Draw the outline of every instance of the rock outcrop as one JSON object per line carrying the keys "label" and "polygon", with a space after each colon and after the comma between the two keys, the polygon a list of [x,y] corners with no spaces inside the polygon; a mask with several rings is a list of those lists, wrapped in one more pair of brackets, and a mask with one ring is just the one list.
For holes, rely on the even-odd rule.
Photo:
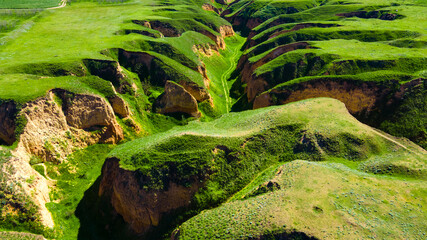
{"label": "rock outcrop", "polygon": [[[261,93],[273,87],[272,85],[261,76],[257,76],[255,72],[257,68],[265,64],[286,53],[300,49],[307,49],[311,48],[310,44],[306,42],[299,42],[295,43],[283,45],[276,48],[254,63],[249,61],[249,56],[245,55],[240,59],[238,64],[237,69],[242,69],[240,70],[241,80],[242,84],[246,85],[245,92],[249,101],[253,101],[254,98]],[[298,68],[306,68],[308,64],[301,60],[294,63],[289,63],[282,65],[289,70],[289,75],[297,72]],[[272,82],[283,81],[288,80],[283,78],[279,80],[273,79],[268,79]]]}
{"label": "rock outcrop", "polygon": [[235,35],[235,33],[232,27],[233,26],[227,25],[222,25],[224,26],[220,26],[219,31],[219,32],[223,38],[233,36]]}
{"label": "rock outcrop", "polygon": [[210,11],[212,11],[219,14],[220,12],[217,8],[210,4],[206,3],[202,5],[203,10]]}
{"label": "rock outcrop", "polygon": [[108,99],[112,107],[114,112],[122,118],[126,118],[126,117],[130,116],[130,111],[128,106],[124,100],[120,97],[116,95],[117,96],[112,97]]}
{"label": "rock outcrop", "polygon": [[128,223],[133,232],[139,235],[146,233],[153,227],[158,226],[163,217],[172,211],[189,206],[194,195],[199,189],[203,185],[203,181],[198,180],[196,176],[192,185],[187,187],[175,183],[171,180],[166,184],[166,188],[157,190],[144,188],[145,181],[143,176],[137,171],[130,171],[120,168],[119,163],[119,159],[115,158],[111,158],[106,160],[102,170],[101,180],[98,195],[103,199],[107,199],[117,213],[122,216],[125,222]]}
{"label": "rock outcrop", "polygon": [[194,82],[180,81],[179,84],[188,92],[199,102],[202,102],[208,100],[211,105],[213,104],[213,101],[210,94],[209,93],[205,88],[199,86],[195,83]]}
{"label": "rock outcrop", "polygon": [[202,54],[209,57],[215,54],[213,53],[216,53],[216,55],[219,55],[218,49],[216,45],[208,44],[196,44],[198,45],[194,45],[192,49],[193,51],[193,52]]}
{"label": "rock outcrop", "polygon": [[[49,92],[47,96],[25,104],[21,114],[27,119],[27,123],[20,137],[20,141],[18,145],[23,147],[26,152],[38,156],[47,161],[61,161],[77,147],[83,147],[97,143],[116,143],[123,139],[123,134],[121,129],[116,120],[112,107],[101,97],[90,95],[75,94],[62,90],[55,90]],[[62,100],[62,107],[55,102],[55,98]]]}
{"label": "rock outcrop", "polygon": [[14,193],[27,195],[38,208],[39,219],[43,225],[49,228],[54,228],[54,223],[51,214],[44,204],[50,202],[49,193],[48,181],[32,168],[29,163],[30,159],[29,155],[18,148],[13,154],[14,156],[0,166],[0,170],[3,175],[3,179],[7,179],[6,185],[14,186]]}
{"label": "rock outcrop", "polygon": [[3,121],[1,125],[2,140],[12,142],[16,119],[26,119],[22,124],[22,129],[17,148],[12,152],[13,156],[0,166],[1,170],[5,174],[7,181],[19,187],[23,194],[29,196],[38,208],[41,222],[44,226],[52,228],[54,224],[52,217],[45,204],[50,202],[49,194],[48,181],[44,178],[30,166],[30,155],[34,155],[45,161],[62,161],[77,148],[84,147],[97,143],[116,143],[123,138],[122,130],[116,120],[112,107],[102,98],[98,96],[71,93],[64,90],[57,89],[51,91],[44,97],[25,103],[18,116],[16,106],[11,102],[1,105],[1,116]]}
{"label": "rock outcrop", "polygon": [[156,112],[164,114],[181,113],[185,113],[197,118],[201,116],[201,114],[198,110],[197,99],[191,94],[182,86],[178,85],[178,84],[171,81],[167,81],[165,86],[165,90],[163,94],[162,94],[157,98],[155,103],[153,107]]}
{"label": "rock outcrop", "polygon": [[[139,78],[142,80],[148,80],[154,85],[159,86],[163,86],[166,82],[172,76],[165,70],[171,70],[171,68],[160,59],[154,56],[144,52],[135,52],[119,49],[118,56],[120,64],[124,67],[138,74]],[[173,73],[177,71],[172,69]]]}
{"label": "rock outcrop", "polygon": [[16,140],[15,135],[16,124],[15,123],[16,115],[18,111],[16,104],[12,101],[8,101],[0,105],[0,144],[4,143],[8,145],[11,145]]}

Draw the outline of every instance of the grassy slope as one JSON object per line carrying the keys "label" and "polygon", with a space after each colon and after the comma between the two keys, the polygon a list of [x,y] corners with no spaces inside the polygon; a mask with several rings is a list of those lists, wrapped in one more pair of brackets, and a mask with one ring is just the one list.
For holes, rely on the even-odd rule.
{"label": "grassy slope", "polygon": [[[160,6],[155,6],[152,1],[127,1],[123,4],[100,4],[93,2],[87,2],[77,3],[73,1],[72,6],[54,10],[48,10],[41,12],[34,10],[1,10],[0,14],[5,18],[5,25],[13,23],[10,27],[1,29],[0,60],[1,64],[0,77],[0,100],[7,99],[12,99],[21,104],[42,96],[50,89],[61,88],[78,93],[88,93],[106,96],[114,94],[111,83],[99,78],[87,75],[82,59],[91,58],[100,59],[110,58],[99,53],[103,50],[111,48],[122,48],[138,51],[137,43],[151,38],[136,34],[124,35],[114,34],[122,29],[127,29],[129,25],[136,29],[141,27],[129,21],[134,19],[165,18],[172,15]],[[57,181],[56,187],[52,192],[51,198],[56,202],[49,204],[49,208],[52,212],[56,223],[55,231],[60,238],[76,239],[79,227],[79,220],[74,216],[74,211],[84,192],[100,174],[100,169],[106,154],[113,146],[107,147],[99,147],[95,146],[76,153],[68,158],[68,162],[57,165],[47,164],[48,172],[44,173],[41,164],[34,166],[39,171]],[[125,95],[138,120],[144,124],[140,135],[156,132],[163,131],[183,122],[157,114],[147,113],[145,107],[147,100],[143,93],[138,92],[136,96]],[[177,38],[162,38],[159,42],[168,43],[183,52],[194,61],[198,61],[197,57],[191,50],[192,45],[204,43],[213,41],[196,32],[188,32]],[[182,11],[181,15],[196,11],[200,16],[205,13],[197,6],[189,7],[188,3],[177,1],[175,7]],[[137,86],[142,89],[138,78],[135,74],[127,73],[133,77]],[[129,129],[126,133],[128,139],[136,137]],[[26,226],[18,227],[14,226],[16,230],[32,230]],[[194,75],[193,80],[200,77],[193,71],[188,75]],[[173,61],[161,55],[156,54],[167,61]],[[225,23],[220,21],[212,24],[219,25]],[[61,70],[65,70],[65,76],[56,76],[62,75]],[[206,19],[219,18],[216,16],[211,16]]]}
{"label": "grassy slope", "polygon": [[[109,59],[104,55],[100,54],[101,50],[112,48],[124,48],[130,50],[139,50],[139,42],[147,39],[154,40],[137,34],[121,35],[114,33],[130,28],[145,29],[128,21],[135,19],[159,19],[177,16],[176,13],[163,13],[164,6],[155,6],[152,1],[133,1],[120,5],[101,5],[94,3],[74,3],[66,8],[42,12],[39,16],[32,19],[22,18],[13,32],[7,30],[1,41],[5,43],[0,45],[0,67],[2,88],[0,90],[0,99],[14,99],[22,103],[43,95],[49,88],[60,87],[71,91],[107,95],[108,91],[102,91],[106,85],[93,87],[86,78],[71,76],[55,77],[46,67],[46,63],[53,64],[53,68],[64,68],[73,73],[80,71],[82,58]],[[247,137],[276,125],[267,114],[271,109],[227,115],[212,123],[204,123],[194,122],[185,127],[172,129],[170,132],[134,141],[114,151],[112,155],[123,157],[123,166],[132,169],[142,168],[141,163],[125,161],[129,156],[134,155],[142,149],[151,148],[144,141],[156,142],[171,138],[182,133],[194,133],[198,135],[195,139],[209,135],[201,151],[210,156],[210,148],[226,139],[238,150],[238,143]],[[53,197],[61,203],[51,203],[56,222],[60,222],[60,233],[75,239],[79,224],[73,213],[75,207],[88,185],[95,179],[107,150],[101,148],[98,159],[87,166],[79,164],[79,160],[72,160],[70,164],[51,168],[65,173],[54,177],[54,170],[47,175],[58,180],[58,189]],[[314,109],[301,109],[300,114],[280,118],[279,122],[310,123],[306,127],[312,132],[320,131],[330,136],[353,124],[351,116],[341,116],[345,109],[341,108],[336,115],[330,115],[327,109],[334,108],[340,104],[332,102],[327,108],[321,104]],[[223,53],[225,57],[215,57],[204,59],[208,69],[208,75],[215,81],[212,85],[221,113],[227,110],[222,94],[224,90],[223,81],[228,72],[218,69],[232,63],[231,59],[237,57],[238,52],[228,49]],[[192,51],[188,39],[204,42],[211,41],[193,32],[187,32],[180,37],[155,40],[173,46],[195,62],[199,61]],[[365,126],[361,132],[351,129],[344,130],[360,136],[365,136],[364,130],[368,131],[369,139],[379,147],[374,154],[383,153],[389,148],[390,142]],[[347,54],[351,57],[362,55],[356,50],[361,42],[342,40],[318,43],[322,49],[327,48],[332,52],[337,51],[334,47],[339,45],[352,47]],[[371,158],[364,166],[366,171],[387,170],[390,158]],[[270,154],[268,163],[257,167],[245,177],[244,182],[237,187],[241,188],[247,183],[260,171],[277,162],[278,158]],[[172,124],[158,116],[144,114],[141,118],[153,118],[153,133],[163,120],[167,125],[161,129],[168,129]],[[230,187],[230,192],[225,194],[213,184],[213,190],[218,193],[208,191],[207,195],[218,195],[216,203],[239,189]],[[398,55],[396,47],[387,47],[388,53],[374,53],[378,56],[392,58]],[[182,10],[181,15],[189,14],[187,3],[175,2],[174,8]],[[165,154],[171,156],[182,153],[190,156],[194,154],[182,149],[172,150]],[[413,163],[409,168],[416,170],[421,161],[416,158],[410,158]],[[237,41],[228,40],[227,45],[237,48],[241,43],[241,39]],[[378,47],[375,42],[370,45],[363,43],[363,49],[374,50]],[[297,111],[303,105],[291,105],[286,113]],[[152,158],[147,168],[160,165]],[[423,49],[419,51],[410,51],[410,56],[423,54]],[[366,23],[383,24],[378,20],[362,20]],[[350,28],[358,22],[342,21]],[[419,19],[423,13],[417,13],[416,9],[409,8]],[[77,173],[70,173],[68,168],[77,166]],[[87,150],[87,156],[99,150],[93,148]],[[318,111],[318,118],[312,118],[311,111]],[[401,156],[391,163],[395,167],[397,162],[401,163]],[[342,120],[338,123],[332,123],[333,116]],[[355,151],[373,154],[365,149]],[[31,69],[33,75],[23,74]],[[177,64],[184,72],[189,70]],[[67,192],[73,192],[72,196],[65,196]],[[420,27],[410,26],[418,31]],[[195,141],[190,136],[188,142]],[[134,105],[140,104],[136,99]],[[163,153],[156,156],[164,157]],[[222,180],[227,181],[228,175]],[[402,6],[402,12],[407,8]],[[44,51],[34,51],[41,48]],[[350,156],[346,153],[341,156]]]}
{"label": "grassy slope", "polygon": [[241,54],[239,50],[244,42],[244,38],[237,35],[231,38],[227,38],[226,41],[227,48],[224,50],[220,50],[220,55],[215,55],[208,57],[203,57],[202,60],[206,65],[207,70],[209,79],[213,80],[210,86],[211,93],[214,100],[214,102],[220,103],[217,108],[223,108],[218,110],[219,113],[224,113],[229,112],[232,104],[231,100],[229,97],[229,90],[232,84],[228,82],[231,73],[234,69]]}
{"label": "grassy slope", "polygon": [[[117,33],[124,29],[146,29],[129,21],[134,20],[169,19],[169,17],[196,17],[217,27],[227,23],[216,15],[202,11],[199,3],[189,3],[182,1],[176,1],[174,6],[179,12],[170,13],[167,8],[151,1],[127,1],[123,4],[100,4],[95,1],[82,1],[78,3],[74,1],[65,8],[40,12],[33,10],[4,10],[3,15],[13,20],[20,18],[10,29],[4,29],[0,46],[0,99],[12,99],[21,104],[42,96],[50,89],[61,88],[78,93],[88,93],[106,96],[114,94],[111,83],[100,78],[89,76],[81,59],[111,59],[110,56],[102,55],[101,51],[112,48],[122,48],[132,51],[144,51],[143,44],[159,43],[171,46],[180,54],[185,54],[195,65],[200,64],[198,56],[191,50],[194,44],[214,43],[213,41],[200,33],[189,31],[184,33],[179,37],[155,39],[137,34],[122,35]],[[75,153],[68,158],[68,162],[57,165],[46,163],[48,170],[46,174],[40,164],[34,166],[38,171],[57,181],[56,187],[52,192],[51,197],[54,202],[49,204],[56,224],[55,232],[59,238],[76,239],[80,224],[73,213],[84,192],[99,175],[104,156],[113,147],[95,146]],[[143,123],[141,135],[164,131],[176,125],[184,122],[160,115],[146,112],[147,97],[140,91],[135,96],[123,95],[135,114],[134,118]],[[149,50],[153,54],[188,76],[192,80],[200,84],[202,80],[199,74],[174,61],[175,54],[167,57],[169,53],[158,48]],[[138,77],[125,69],[128,75],[132,77],[135,84],[142,90]],[[127,139],[138,137],[123,124]],[[218,99],[218,115],[225,111],[222,107],[221,99]],[[228,95],[228,89],[217,87],[216,91]],[[218,57],[218,64],[228,61],[227,57]],[[241,39],[229,41],[231,45],[241,44]],[[222,78],[213,78],[212,84],[221,83]],[[190,26],[182,25],[183,31]],[[86,156],[91,156],[89,163]],[[223,54],[229,54],[227,49]],[[44,49],[36,52],[35,49]]]}
{"label": "grassy slope", "polygon": [[280,185],[280,189],[243,200],[238,200],[227,203],[215,209],[206,211],[184,223],[180,228],[180,239],[244,239],[261,236],[271,236],[284,232],[302,232],[309,236],[313,236],[322,239],[366,239],[370,238],[381,239],[389,238],[398,239],[421,239],[425,237],[425,230],[427,226],[424,220],[427,216],[425,194],[427,190],[425,181],[410,179],[376,176],[372,174],[367,174],[345,166],[340,163],[316,163],[298,160],[270,170],[270,179]]}
{"label": "grassy slope", "polygon": [[[336,100],[324,98],[317,98],[319,99],[308,100],[290,104],[283,106],[272,107],[237,113],[229,113],[211,122],[191,122],[187,125],[182,127],[176,127],[167,132],[139,139],[119,146],[113,150],[110,156],[121,159],[121,166],[127,169],[135,170],[143,166],[134,161],[133,156],[137,156],[141,153],[153,148],[155,149],[160,143],[183,136],[194,136],[220,138],[226,139],[231,138],[245,138],[268,129],[283,125],[302,124],[304,131],[311,133],[319,132],[327,136],[333,136],[339,134],[341,130],[350,134],[359,135],[368,140],[377,139],[379,144],[386,144],[377,138],[377,132],[369,127],[356,121],[351,115],[349,115],[343,104]],[[179,147],[177,151],[185,150],[185,147]],[[174,154],[173,147],[169,151]]]}

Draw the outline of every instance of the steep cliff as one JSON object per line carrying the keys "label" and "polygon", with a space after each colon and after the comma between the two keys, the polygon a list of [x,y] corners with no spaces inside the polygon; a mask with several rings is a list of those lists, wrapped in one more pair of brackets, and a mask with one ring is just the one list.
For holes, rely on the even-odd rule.
{"label": "steep cliff", "polygon": [[122,169],[119,165],[119,159],[114,158],[106,159],[102,172],[102,177],[99,188],[98,194],[109,201],[116,212],[122,216],[125,222],[129,223],[131,229],[137,236],[149,232],[153,228],[158,226],[160,221],[172,212],[189,206],[194,195],[203,185],[203,179],[197,176],[193,176],[188,186],[183,186],[176,182],[174,178],[175,172],[169,171],[168,176],[168,180],[163,181],[163,189],[154,189],[149,187],[150,177],[142,175],[137,172]]}
{"label": "steep cliff", "polygon": [[48,93],[47,96],[25,104],[20,114],[27,119],[27,123],[24,128],[17,147],[22,146],[28,153],[33,154],[47,161],[61,161],[76,148],[80,148],[97,143],[116,143],[123,139],[122,129],[116,121],[113,109],[103,98],[93,95],[74,94],[63,90],[53,90]]}

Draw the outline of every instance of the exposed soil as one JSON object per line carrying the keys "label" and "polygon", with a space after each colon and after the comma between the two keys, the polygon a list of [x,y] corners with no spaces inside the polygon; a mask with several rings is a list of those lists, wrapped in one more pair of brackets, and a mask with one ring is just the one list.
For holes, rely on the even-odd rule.
{"label": "exposed soil", "polygon": [[119,159],[111,158],[113,159],[107,159],[103,167],[102,172],[98,195],[112,205],[115,211],[123,217],[124,221],[128,223],[133,232],[138,235],[142,235],[148,232],[161,223],[162,219],[172,211],[189,206],[194,195],[204,184],[204,179],[194,176],[188,188],[174,182],[173,177],[174,173],[170,170],[171,174],[168,181],[164,183],[165,188],[157,190],[153,188],[149,190],[143,186],[149,181],[148,177],[141,174],[137,171],[130,171],[120,168],[119,163]]}
{"label": "exposed soil", "polygon": [[281,89],[274,89],[264,93],[256,97],[253,104],[253,109],[274,105],[284,104],[310,98],[321,97],[329,97],[337,99],[343,102],[346,106],[350,113],[360,120],[376,127],[381,121],[381,117],[392,111],[401,101],[405,93],[411,90],[410,89],[424,83],[422,79],[417,79],[400,86],[397,82],[389,81],[384,83],[351,81],[343,79],[337,80],[320,79],[300,83]]}

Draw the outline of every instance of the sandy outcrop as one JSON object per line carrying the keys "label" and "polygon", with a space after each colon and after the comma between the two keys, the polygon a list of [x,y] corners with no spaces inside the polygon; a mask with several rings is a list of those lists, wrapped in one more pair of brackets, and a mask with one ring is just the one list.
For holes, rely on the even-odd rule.
{"label": "sandy outcrop", "polygon": [[199,86],[195,83],[194,82],[180,81],[179,84],[188,92],[199,102],[202,102],[207,100],[209,101],[211,105],[213,105],[213,101],[210,94],[209,93],[205,88]]}
{"label": "sandy outcrop", "polygon": [[310,98],[323,97],[328,97],[337,99],[344,103],[351,114],[363,119],[368,118],[371,112],[377,111],[383,107],[387,102],[392,90],[388,87],[380,85],[374,82],[359,82],[343,80],[334,80],[320,79],[315,81],[304,82],[296,85],[289,89],[274,89],[268,92],[266,92],[255,98],[253,106],[254,109],[275,105],[284,104]]}
{"label": "sandy outcrop", "polygon": [[143,234],[147,232],[153,227],[158,226],[163,217],[173,210],[189,206],[194,195],[204,183],[195,176],[193,183],[188,187],[177,184],[170,179],[166,184],[166,188],[157,190],[144,188],[145,181],[143,176],[137,171],[130,171],[120,168],[119,164],[119,160],[115,158],[111,158],[106,160],[102,170],[101,180],[98,195],[109,202],[117,213],[121,215],[126,223],[128,223],[133,231],[137,234]]}
{"label": "sandy outcrop", "polygon": [[215,7],[213,5],[206,3],[205,2],[202,6],[202,9],[206,11],[211,11],[219,14],[220,11]]}
{"label": "sandy outcrop", "polygon": [[[50,201],[49,194],[48,181],[44,178],[30,166],[30,156],[34,155],[45,161],[52,161],[59,162],[65,160],[67,155],[71,153],[76,149],[97,143],[115,143],[123,139],[122,130],[117,122],[112,108],[103,98],[96,96],[70,93],[64,90],[57,89],[48,92],[46,96],[25,104],[17,117],[27,120],[19,137],[18,147],[13,151],[13,157],[0,167],[3,173],[8,175],[7,179],[19,187],[25,195],[30,196],[39,209],[40,218],[43,225],[52,228],[54,224],[50,213],[44,205]],[[10,110],[12,105],[8,105]]]}
{"label": "sandy outcrop", "polygon": [[[49,92],[45,97],[26,103],[20,114],[21,114],[27,119],[27,123],[20,137],[20,141],[18,145],[24,148],[26,152],[33,154],[47,161],[61,161],[76,148],[83,147],[97,143],[116,143],[123,139],[123,134],[121,129],[116,120],[112,107],[101,97],[89,95],[73,94],[63,90],[55,90]],[[55,98],[62,100],[62,107],[55,102]]]}
{"label": "sandy outcrop", "polygon": [[190,115],[194,117],[200,117],[201,113],[198,110],[197,100],[187,91],[181,86],[171,81],[167,81],[164,93],[159,96],[156,100],[155,104],[153,106],[156,112],[164,114],[179,113],[185,113]]}
{"label": "sandy outcrop", "polygon": [[219,32],[223,38],[233,36],[235,35],[235,33],[232,27],[233,26],[228,25],[224,25],[219,27]]}
{"label": "sandy outcrop", "polygon": [[13,152],[13,156],[6,162],[0,166],[0,171],[4,174],[2,178],[7,179],[7,185],[13,185],[15,193],[22,193],[30,198],[38,208],[39,218],[43,225],[49,228],[54,228],[54,223],[51,214],[45,206],[46,203],[50,202],[49,193],[48,181],[32,168],[29,163],[30,159],[29,155],[18,148],[18,149]]}
{"label": "sandy outcrop", "polygon": [[72,133],[66,122],[66,118],[62,110],[54,100],[54,96],[52,92],[50,92],[46,97],[26,103],[21,113],[27,120],[27,123],[22,134],[20,136],[19,146],[24,148],[26,152],[37,156],[47,161],[62,161],[72,150],[71,139],[67,139],[65,131],[70,131],[70,136]]}
{"label": "sandy outcrop", "polygon": [[101,127],[107,127],[101,130],[101,135],[100,142],[113,144],[123,139],[123,133],[121,128],[117,122],[112,108],[106,101],[106,100],[98,96],[93,95],[73,94],[62,92],[58,92],[63,98],[63,110],[66,117],[67,123],[69,126],[80,129],[89,129],[94,128],[98,130]]}
{"label": "sandy outcrop", "polygon": [[198,65],[197,68],[198,72],[202,75],[205,87],[205,88],[209,89],[210,87],[210,80],[207,74],[207,70],[204,63],[202,61],[201,65]]}
{"label": "sandy outcrop", "polygon": [[108,99],[112,107],[114,112],[122,118],[126,118],[126,117],[130,116],[130,111],[128,106],[126,102],[120,97],[116,95],[116,96],[109,98]]}
{"label": "sandy outcrop", "polygon": [[0,105],[0,144],[12,145],[15,140],[16,140],[15,136],[15,132],[16,126],[15,121],[18,110],[16,105],[13,101],[9,101]]}
{"label": "sandy outcrop", "polygon": [[196,44],[198,45],[194,45],[192,49],[193,51],[193,52],[202,54],[208,57],[209,57],[215,54],[218,55],[219,55],[218,48],[216,45],[208,44]]}

